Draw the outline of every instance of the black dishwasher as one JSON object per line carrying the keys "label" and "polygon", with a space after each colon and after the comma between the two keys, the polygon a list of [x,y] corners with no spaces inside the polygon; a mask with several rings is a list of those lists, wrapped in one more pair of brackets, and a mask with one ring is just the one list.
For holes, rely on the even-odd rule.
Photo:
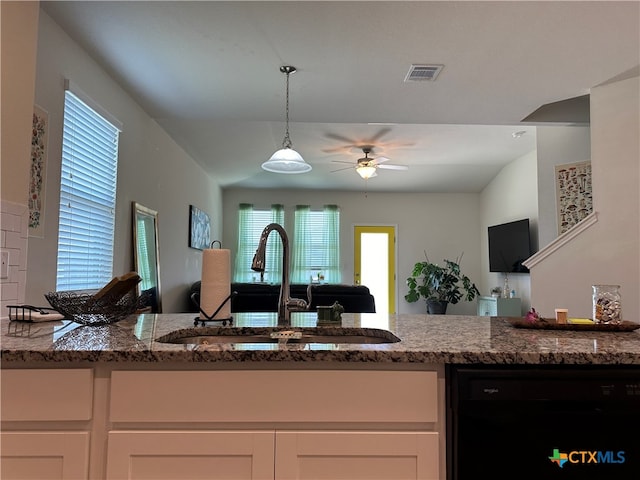
{"label": "black dishwasher", "polygon": [[466,480],[483,478],[552,480],[556,479],[615,480],[640,479],[640,368],[588,366],[484,367],[449,365],[447,371],[447,480]]}

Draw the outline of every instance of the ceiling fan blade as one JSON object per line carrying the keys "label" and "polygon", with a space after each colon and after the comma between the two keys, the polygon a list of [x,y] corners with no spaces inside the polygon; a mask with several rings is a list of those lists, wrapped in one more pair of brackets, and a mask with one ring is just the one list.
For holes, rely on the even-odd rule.
{"label": "ceiling fan blade", "polygon": [[334,163],[339,163],[353,165],[355,164],[351,161],[332,160],[331,162]]}
{"label": "ceiling fan blade", "polygon": [[373,160],[377,163],[375,164],[380,164],[385,162],[390,161],[390,158],[384,157],[380,156],[382,157],[377,157]]}
{"label": "ceiling fan blade", "polygon": [[416,145],[416,142],[404,142],[400,143],[394,143],[393,146],[394,148],[398,148],[411,147]]}
{"label": "ceiling fan blade", "polygon": [[399,170],[408,170],[408,166],[402,165],[378,165],[378,167],[382,169]]}
{"label": "ceiling fan blade", "polygon": [[330,173],[333,173],[350,169],[355,169],[355,167],[351,166],[347,167],[345,167],[330,171]]}
{"label": "ceiling fan blade", "polygon": [[322,149],[322,152],[330,154],[341,153],[345,154],[349,152],[353,147],[349,145],[345,146],[344,145],[342,146],[330,148]]}
{"label": "ceiling fan blade", "polygon": [[326,137],[331,139],[336,140],[347,143],[350,146],[357,144],[357,141],[339,134],[329,132],[325,134]]}
{"label": "ceiling fan blade", "polygon": [[383,127],[385,128],[382,128],[369,139],[369,143],[374,144],[382,137],[391,131],[391,128],[387,127]]}

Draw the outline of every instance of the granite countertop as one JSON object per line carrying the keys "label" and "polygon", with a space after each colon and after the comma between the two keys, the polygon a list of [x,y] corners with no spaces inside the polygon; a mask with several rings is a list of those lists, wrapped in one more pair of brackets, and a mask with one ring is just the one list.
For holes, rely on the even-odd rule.
{"label": "granite countertop", "polygon": [[[213,327],[194,327],[195,313],[180,314],[149,314],[133,316],[118,323],[106,326],[81,326],[66,320],[54,322],[33,323],[1,321],[1,360],[4,365],[31,362],[248,362],[336,362],[506,364],[569,364],[640,365],[640,330],[624,332],[536,330],[513,328],[505,318],[448,315],[440,316],[405,314],[396,315],[376,314],[343,314],[343,327],[372,329],[375,334],[379,328],[400,337],[401,342],[377,344],[214,344],[196,348],[192,345],[164,343],[155,340],[178,329],[200,330]],[[256,329],[270,329],[276,325],[275,314],[269,313],[235,314],[233,328],[243,333]],[[315,313],[297,313],[292,315],[292,327],[311,328],[317,326]]]}

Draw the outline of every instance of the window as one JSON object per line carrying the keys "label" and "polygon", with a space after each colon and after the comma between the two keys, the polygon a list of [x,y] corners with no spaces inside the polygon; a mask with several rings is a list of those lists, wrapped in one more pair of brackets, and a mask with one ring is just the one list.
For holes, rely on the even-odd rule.
{"label": "window", "polygon": [[61,178],[56,290],[71,290],[98,289],[111,280],[112,276],[118,141],[120,129],[87,104],[79,90],[75,94],[68,88],[65,93]]}
{"label": "window", "polygon": [[[269,223],[278,223],[284,227],[284,206],[277,204],[272,205],[270,209],[256,209],[250,204],[240,204],[239,209],[238,234],[238,246],[235,260],[233,282],[256,282],[261,280],[260,273],[251,270],[251,264],[258,245],[261,233]],[[267,243],[265,272],[262,281],[269,283],[280,283],[282,267],[282,243],[277,232],[272,232],[269,236]]]}
{"label": "window", "polygon": [[[334,205],[327,205],[321,210],[313,210],[308,206],[298,205],[295,211],[295,225],[292,233],[288,231],[291,244],[291,283],[308,284],[312,276],[315,282],[320,274],[324,277],[324,283],[341,283],[339,255],[339,208]],[[256,209],[250,204],[239,204],[238,245],[235,260],[233,282],[260,282],[260,274],[251,270],[251,263],[257,248],[262,231],[269,223],[278,223],[284,227],[284,208],[281,204],[272,205],[270,210],[264,209]],[[281,282],[282,252],[282,244],[278,234],[271,232],[267,244],[266,261],[267,263],[263,281],[276,284]]]}
{"label": "window", "polygon": [[318,280],[330,283],[341,283],[339,252],[339,208],[334,205],[325,205],[322,211],[312,211],[308,205],[297,205],[295,212],[295,221],[291,281],[295,283],[307,283]]}

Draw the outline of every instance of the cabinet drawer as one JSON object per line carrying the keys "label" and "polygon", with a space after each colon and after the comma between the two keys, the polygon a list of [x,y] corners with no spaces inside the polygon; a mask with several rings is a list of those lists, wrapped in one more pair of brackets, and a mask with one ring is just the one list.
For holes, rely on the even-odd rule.
{"label": "cabinet drawer", "polygon": [[67,369],[63,370],[41,369],[13,369],[1,371],[1,401],[2,405],[1,416],[2,421],[57,421],[90,420],[92,416],[93,382],[93,371],[89,369]]}
{"label": "cabinet drawer", "polygon": [[291,371],[119,371],[113,372],[111,384],[110,419],[114,422],[413,422],[433,423],[437,421],[438,384],[436,372],[376,371],[319,371],[295,370]]}

